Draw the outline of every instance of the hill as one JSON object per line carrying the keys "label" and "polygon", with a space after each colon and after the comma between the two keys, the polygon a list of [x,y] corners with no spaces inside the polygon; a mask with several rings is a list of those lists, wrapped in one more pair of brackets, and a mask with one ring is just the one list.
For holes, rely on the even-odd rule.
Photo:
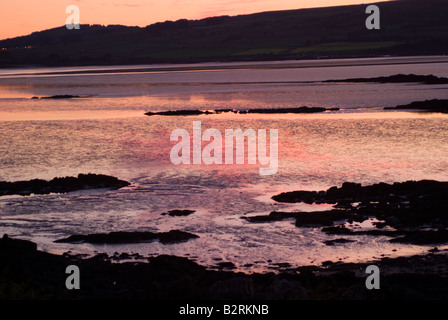
{"label": "hill", "polygon": [[357,5],[282,11],[265,12],[247,15],[213,17],[200,20],[189,20],[167,21],[140,28],[115,25],[104,26],[98,25],[82,25],[79,30],[68,30],[65,26],[33,33],[29,35],[0,41],[0,66],[23,65],[27,64],[56,65],[136,64],[217,61],[238,61],[331,58],[364,57],[387,55],[423,55],[448,54],[448,2],[444,0],[397,0],[397,1],[377,3],[381,11],[381,30],[367,30],[364,23],[368,15],[364,13],[367,5]]}

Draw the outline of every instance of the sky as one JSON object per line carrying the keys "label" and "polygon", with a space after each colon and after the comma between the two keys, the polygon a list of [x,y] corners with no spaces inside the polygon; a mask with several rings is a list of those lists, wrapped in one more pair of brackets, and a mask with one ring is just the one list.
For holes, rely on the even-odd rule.
{"label": "sky", "polygon": [[104,25],[117,24],[142,27],[157,22],[162,22],[167,20],[190,19],[199,19],[212,16],[248,14],[257,12],[330,6],[379,2],[380,0],[373,1],[365,0],[312,0],[0,0],[0,39],[9,38],[29,34],[33,32],[63,26],[69,14],[66,14],[66,6],[75,5],[80,8],[80,24],[99,24]]}

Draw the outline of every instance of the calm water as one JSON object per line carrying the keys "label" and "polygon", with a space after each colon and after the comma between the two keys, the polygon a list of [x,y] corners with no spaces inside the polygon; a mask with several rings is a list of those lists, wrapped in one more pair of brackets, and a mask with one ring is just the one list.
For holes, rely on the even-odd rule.
{"label": "calm water", "polygon": [[[322,80],[382,76],[400,73],[431,74],[448,77],[448,63],[439,58],[349,60],[343,67],[340,61],[286,62],[248,65],[242,64],[211,64],[176,66],[149,66],[96,68],[72,68],[0,70],[0,179],[9,181],[93,173],[109,174],[131,182],[132,186],[116,191],[94,190],[66,194],[23,197],[13,196],[0,198],[0,232],[38,242],[40,248],[53,252],[138,252],[145,255],[172,254],[190,257],[205,265],[213,265],[221,261],[232,261],[243,271],[266,271],[273,263],[288,262],[294,265],[318,264],[326,260],[357,261],[374,257],[398,255],[427,251],[429,247],[391,244],[383,237],[356,237],[356,242],[330,247],[322,242],[335,237],[323,234],[319,228],[296,228],[292,220],[267,224],[252,224],[243,220],[241,216],[266,214],[274,210],[326,210],[329,206],[286,205],[274,203],[269,197],[280,192],[303,189],[320,190],[349,181],[365,184],[425,179],[448,180],[448,115],[383,111],[383,106],[393,106],[419,100],[448,98],[448,85],[394,84],[321,84]],[[279,129],[279,167],[277,175],[259,176],[259,165],[172,165],[169,156],[173,144],[169,139],[172,129],[184,128],[191,132],[194,120],[201,120],[203,129]],[[118,231],[166,231],[178,229],[198,234],[200,238],[183,244],[163,245],[159,242],[124,246],[54,245],[53,240],[73,234]],[[340,112],[306,115],[244,115],[226,114],[192,117],[149,117],[142,115],[147,111],[187,109],[296,107],[303,106],[341,107]],[[34,96],[46,96],[58,94],[79,94],[87,98],[65,100],[30,100]],[[197,212],[187,217],[172,217],[160,215],[170,209],[193,209]],[[372,227],[367,223],[351,227],[366,228]],[[86,70],[93,73],[79,74]],[[244,266],[256,262],[254,266]]]}

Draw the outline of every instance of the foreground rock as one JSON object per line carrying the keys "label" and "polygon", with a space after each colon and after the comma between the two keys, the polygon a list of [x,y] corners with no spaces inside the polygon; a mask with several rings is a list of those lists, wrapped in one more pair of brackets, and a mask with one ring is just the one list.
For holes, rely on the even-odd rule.
{"label": "foreground rock", "polygon": [[[281,300],[300,299],[315,300],[404,299],[448,299],[448,255],[442,253],[394,259],[383,259],[373,262],[381,269],[381,290],[367,290],[365,286],[365,269],[372,262],[361,264],[325,263],[326,267],[306,266],[287,272],[260,274],[246,274],[220,270],[209,270],[186,258],[165,255],[147,258],[147,262],[133,262],[111,263],[114,258],[103,254],[87,259],[66,255],[60,256],[38,251],[35,244],[27,241],[12,239],[4,235],[0,242],[0,299],[45,299],[60,300],[99,299],[186,300]],[[65,284],[67,277],[65,271],[68,265],[77,265],[81,272],[81,290],[67,290]],[[232,263],[225,263],[220,266],[225,269],[234,267]],[[122,255],[126,260],[129,255]]]}
{"label": "foreground rock", "polygon": [[429,100],[413,102],[409,104],[405,105],[401,105],[394,107],[386,107],[383,109],[388,110],[421,110],[435,112],[448,113],[448,101],[447,99],[443,100],[433,99],[434,100]]}
{"label": "foreground rock", "polygon": [[164,244],[172,244],[187,241],[191,239],[199,238],[199,236],[190,233],[177,230],[170,230],[172,231],[159,233],[147,232],[112,232],[105,234],[74,235],[67,238],[56,240],[55,243],[80,243],[103,244],[119,244],[134,243],[149,242],[158,240]]}
{"label": "foreground rock", "polygon": [[23,181],[12,182],[0,181],[0,196],[9,195],[22,195],[59,193],[65,193],[79,190],[88,189],[106,188],[109,189],[118,189],[130,185],[130,183],[111,176],[92,174],[79,174],[78,177],[73,177],[55,178],[49,181],[38,179]]}

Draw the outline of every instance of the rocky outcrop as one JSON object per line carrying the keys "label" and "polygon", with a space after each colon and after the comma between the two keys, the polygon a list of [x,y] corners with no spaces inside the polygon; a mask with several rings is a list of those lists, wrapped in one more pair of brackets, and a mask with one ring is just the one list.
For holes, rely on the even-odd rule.
{"label": "rocky outcrop", "polygon": [[426,75],[404,74],[397,74],[395,75],[378,77],[368,78],[355,78],[339,80],[328,80],[323,82],[336,82],[359,83],[372,83],[370,82],[377,83],[421,83],[430,85],[435,84],[448,84],[448,78],[443,77],[439,77],[432,75]]}
{"label": "rocky outcrop", "polygon": [[118,189],[130,185],[130,183],[111,176],[96,174],[80,174],[76,177],[55,178],[49,181],[39,179],[35,179],[27,181],[8,182],[4,181],[0,181],[0,196],[9,195],[22,195],[24,196],[34,194],[65,193],[79,190],[88,189],[106,188],[109,189]]}
{"label": "rocky outcrop", "polygon": [[311,107],[303,106],[302,107],[292,108],[281,108],[259,109],[253,109],[241,110],[227,109],[205,110],[175,110],[171,111],[149,112],[145,113],[145,115],[150,116],[188,116],[205,115],[225,113],[246,114],[291,114],[314,113],[320,113],[328,111],[337,111],[341,109],[335,108]]}
{"label": "rocky outcrop", "polygon": [[46,96],[40,97],[34,96],[30,99],[66,99],[81,98],[86,97],[88,96],[72,95],[55,95],[51,96]]}
{"label": "rocky outcrop", "polygon": [[192,214],[196,211],[194,210],[171,210],[169,211],[161,214],[164,215],[168,215],[172,217],[179,216],[187,216]]}
{"label": "rocky outcrop", "polygon": [[[382,183],[366,186],[360,184],[346,182],[340,187],[332,187],[325,191],[297,191],[282,193],[272,198],[279,202],[292,203],[296,202],[315,203],[327,203],[334,204],[334,209],[320,212],[300,212],[276,214],[272,213],[268,216],[262,216],[247,218],[250,222],[274,221],[289,217],[296,219],[296,227],[319,226],[326,227],[321,230],[328,234],[384,236],[397,237],[390,241],[416,244],[441,244],[448,243],[448,215],[446,209],[448,205],[448,182],[441,182],[429,180],[423,180],[390,184]],[[378,229],[356,231],[337,225],[346,222],[362,222],[374,218],[382,222],[374,224]],[[387,225],[396,230],[382,230]]]}
{"label": "rocky outcrop", "polygon": [[199,236],[190,233],[177,230],[170,230],[172,231],[159,233],[147,232],[116,232],[82,235],[73,235],[63,239],[56,240],[55,243],[80,243],[103,244],[119,244],[132,243],[149,242],[158,240],[164,244],[172,244],[187,241],[191,239],[199,238]]}
{"label": "rocky outcrop", "polygon": [[434,99],[433,100],[429,100],[413,102],[409,104],[405,105],[401,105],[394,107],[386,107],[383,109],[388,110],[420,110],[434,112],[448,113],[448,100],[446,99],[442,100]]}

